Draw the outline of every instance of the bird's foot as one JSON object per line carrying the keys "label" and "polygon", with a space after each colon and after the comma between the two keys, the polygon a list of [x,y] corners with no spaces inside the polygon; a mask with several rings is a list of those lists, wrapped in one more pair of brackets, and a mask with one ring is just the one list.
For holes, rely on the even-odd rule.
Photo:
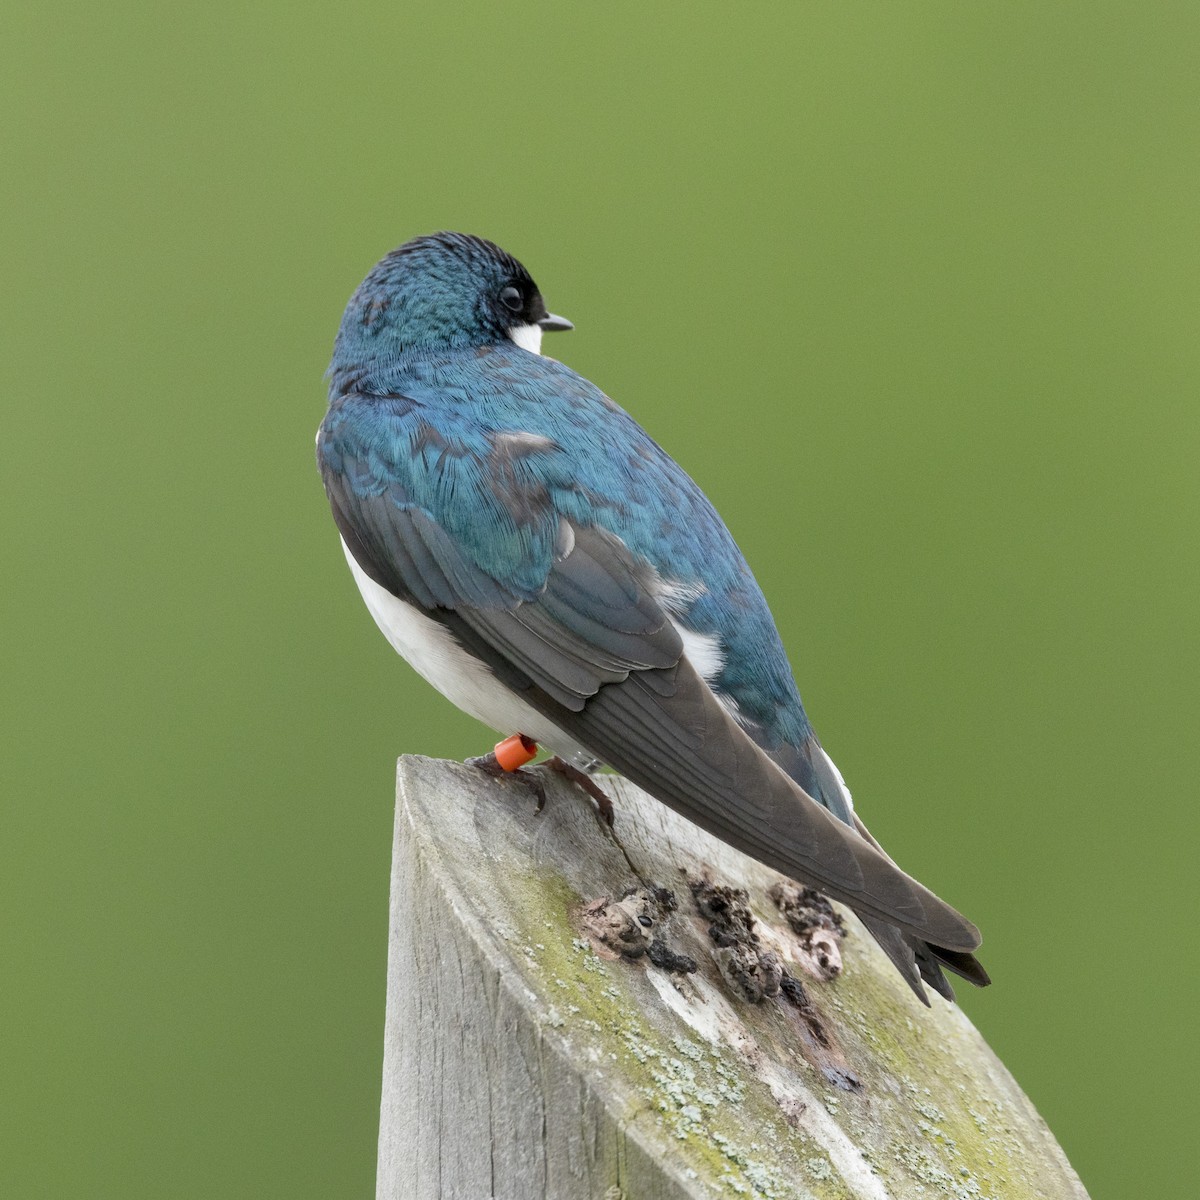
{"label": "bird's foot", "polygon": [[494,777],[512,776],[529,788],[536,796],[536,811],[540,813],[545,806],[545,793],[542,783],[535,775],[520,768],[538,754],[538,744],[523,734],[515,734],[496,745],[488,754],[467,759],[466,764]]}
{"label": "bird's foot", "polygon": [[548,760],[544,765],[577,785],[595,800],[600,814],[610,828],[614,826],[615,812],[611,799],[589,775],[557,755]]}

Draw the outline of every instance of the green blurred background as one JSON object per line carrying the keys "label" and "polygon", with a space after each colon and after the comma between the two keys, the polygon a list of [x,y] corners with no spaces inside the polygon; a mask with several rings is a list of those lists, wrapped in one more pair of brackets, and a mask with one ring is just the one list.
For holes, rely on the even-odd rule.
{"label": "green blurred background", "polygon": [[347,573],[314,467],[312,437],[325,405],[322,375],[343,303],[372,262],[406,237],[444,227],[485,233],[516,253],[578,330],[552,349],[628,407],[689,469],[725,515],[771,599],[811,714],[875,831],[896,857],[980,922],[996,986],[963,1004],[1045,1115],[1095,1197],[1194,1195],[1175,1158],[1195,1138],[1197,611],[1199,9],[1149,0],[1114,4],[697,6],[368,4],[7,5],[0,54],[2,264],[4,753],[0,761],[0,1195],[15,1198],[373,1196],[394,757],[403,750],[458,757],[486,748],[490,736],[423,687],[376,633]]}

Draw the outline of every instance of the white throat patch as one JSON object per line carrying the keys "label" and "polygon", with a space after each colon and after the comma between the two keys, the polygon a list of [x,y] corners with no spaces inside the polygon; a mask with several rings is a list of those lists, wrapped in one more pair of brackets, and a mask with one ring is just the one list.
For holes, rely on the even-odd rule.
{"label": "white throat patch", "polygon": [[507,332],[509,337],[521,348],[531,353],[540,355],[543,330],[537,324],[525,324],[509,328]]}

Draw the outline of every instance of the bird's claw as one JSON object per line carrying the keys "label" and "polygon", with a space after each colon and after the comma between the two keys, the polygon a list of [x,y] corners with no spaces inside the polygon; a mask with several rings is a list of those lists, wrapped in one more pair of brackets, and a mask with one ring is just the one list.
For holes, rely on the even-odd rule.
{"label": "bird's claw", "polygon": [[480,770],[492,777],[509,777],[515,779],[533,792],[536,798],[535,812],[539,813],[543,811],[546,799],[544,786],[537,776],[528,771],[518,768],[505,767],[501,764],[495,750],[485,755],[468,758],[464,764]]}
{"label": "bird's claw", "polygon": [[495,777],[499,777],[507,773],[500,764],[494,751],[485,755],[472,757],[465,760],[465,765],[473,767]]}
{"label": "bird's claw", "polygon": [[[546,799],[544,786],[532,773],[512,764],[528,762],[537,752],[537,744],[519,733],[497,745],[496,749],[485,755],[467,759],[466,764],[480,770],[493,777],[513,776],[532,790],[537,798],[536,812],[543,812]],[[610,829],[614,826],[615,812],[611,799],[589,774],[556,755],[542,764],[578,786],[595,801],[600,815]]]}
{"label": "bird's claw", "polygon": [[595,800],[600,814],[610,829],[614,826],[615,812],[611,799],[589,775],[557,755],[548,760],[544,765],[577,785]]}

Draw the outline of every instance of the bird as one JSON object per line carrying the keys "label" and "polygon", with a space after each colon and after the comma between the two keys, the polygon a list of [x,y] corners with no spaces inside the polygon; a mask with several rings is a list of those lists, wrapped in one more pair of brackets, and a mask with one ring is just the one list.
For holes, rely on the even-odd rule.
{"label": "bird", "polygon": [[[869,833],[838,770],[816,737],[766,599],[729,530],[699,487],[630,415],[595,385],[541,350],[543,333],[570,331],[572,322],[550,312],[530,273],[517,259],[486,238],[454,231],[416,237],[387,254],[368,273],[345,307],[328,371],[329,405],[316,437],[318,466],[351,573],[372,616],[391,644],[425,680],[465,712],[508,738],[476,763],[490,770],[517,768],[543,747],[555,766],[605,802],[590,773],[604,763],[711,834],[772,868],[844,903],[858,915],[920,1001],[930,1005],[923,983],[953,1001],[947,970],[981,987],[991,981],[974,953],[982,941],[975,925],[896,865]],[[497,751],[515,745],[520,754],[500,762]]]}

